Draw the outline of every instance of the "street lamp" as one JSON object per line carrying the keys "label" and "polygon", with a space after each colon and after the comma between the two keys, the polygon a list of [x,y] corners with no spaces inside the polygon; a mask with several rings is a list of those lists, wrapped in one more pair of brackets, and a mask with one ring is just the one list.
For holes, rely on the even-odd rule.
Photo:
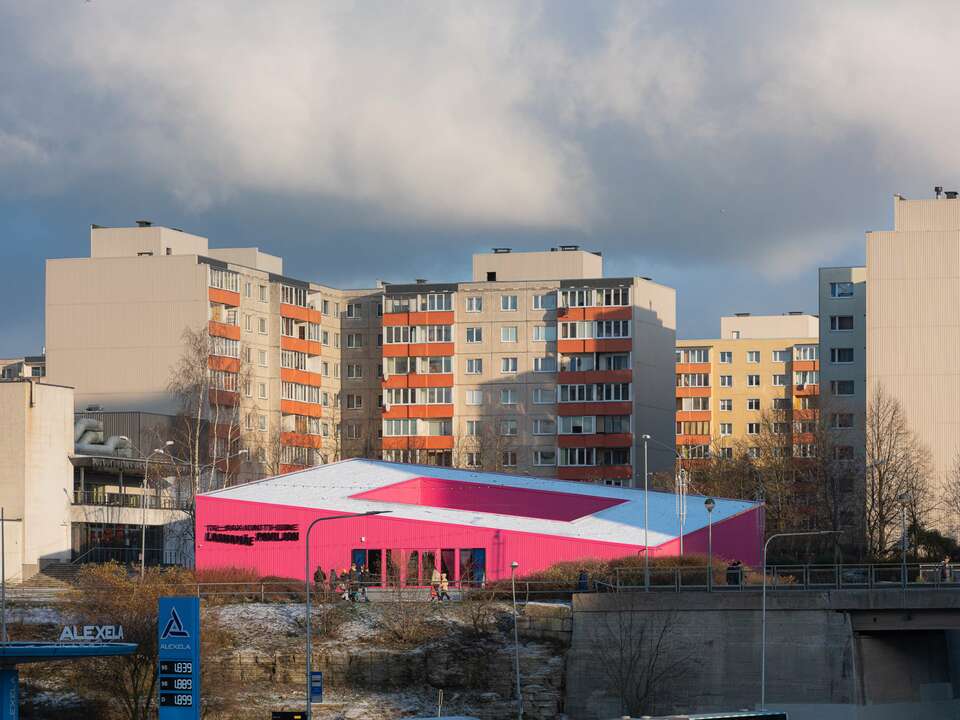
{"label": "street lamp", "polygon": [[172,446],[175,441],[167,440],[162,448],[156,448],[145,458],[143,488],[140,499],[142,514],[141,558],[140,576],[142,581],[145,576],[146,531],[146,509],[148,474],[148,468],[151,457],[156,454],[167,454],[165,448]]}
{"label": "street lamp", "polygon": [[648,483],[649,476],[648,471],[648,442],[652,437],[648,434],[643,434],[641,437],[643,441],[644,492],[644,571],[645,589],[649,590],[649,553],[648,530],[648,502],[649,498]]}
{"label": "street lamp", "polygon": [[763,578],[762,603],[762,628],[761,651],[761,697],[760,710],[765,710],[765,687],[766,675],[765,671],[766,629],[766,586],[767,552],[770,542],[780,537],[819,536],[837,534],[841,531],[832,530],[826,531],[817,530],[813,531],[802,531],[778,533],[770,536],[765,543],[763,550],[763,566],[762,570]]}
{"label": "street lamp", "polygon": [[311,688],[312,654],[312,626],[311,617],[310,572],[310,534],[315,525],[320,522],[325,521],[363,517],[385,514],[391,512],[387,510],[375,510],[361,513],[322,517],[314,519],[307,528],[305,540],[305,576],[306,598],[305,606],[306,618],[306,719],[310,720],[312,713]]}
{"label": "street lamp", "polygon": [[907,503],[912,500],[912,495],[909,491],[898,495],[897,499],[901,504],[900,510],[901,518],[901,578],[904,589],[907,587],[907,552],[908,551],[906,517]]}
{"label": "street lamp", "polygon": [[518,709],[518,720],[522,720],[523,716],[523,704],[521,691],[519,657],[519,647],[517,623],[518,614],[516,602],[515,572],[519,564],[516,560],[511,563],[511,579],[514,621],[515,653],[515,664],[516,686]]}
{"label": "street lamp", "polygon": [[704,505],[708,514],[708,574],[707,585],[708,591],[712,590],[713,574],[712,538],[712,513],[716,505],[715,500],[711,497],[705,498]]}

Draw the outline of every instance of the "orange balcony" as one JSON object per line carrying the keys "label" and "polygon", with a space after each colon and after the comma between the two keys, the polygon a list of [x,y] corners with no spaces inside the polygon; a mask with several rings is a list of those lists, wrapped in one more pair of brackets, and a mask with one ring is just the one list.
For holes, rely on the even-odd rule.
{"label": "orange balcony", "polygon": [[711,397],[711,387],[676,387],[676,397],[680,398],[687,397]]}
{"label": "orange balcony", "polygon": [[388,409],[384,409],[382,416],[387,419],[419,418],[430,419],[439,419],[452,418],[454,411],[454,406],[451,404],[437,404],[435,405],[393,405]]}
{"label": "orange balcony", "polygon": [[794,394],[796,397],[813,396],[819,395],[819,385],[815,384],[808,384],[804,385],[794,385]]}
{"label": "orange balcony", "polygon": [[216,370],[236,373],[240,371],[240,361],[238,358],[234,358],[219,356],[208,356],[208,367],[212,370]]}
{"label": "orange balcony", "polygon": [[309,355],[316,356],[321,354],[321,345],[319,341],[312,341],[293,337],[281,336],[281,349],[286,350],[297,351],[305,353]]}
{"label": "orange balcony", "polygon": [[798,445],[805,444],[813,444],[816,442],[815,433],[810,433],[803,432],[799,433],[793,433],[793,443]]}
{"label": "orange balcony", "polygon": [[793,420],[816,420],[818,416],[818,410],[814,408],[807,409],[793,409]]}
{"label": "orange balcony", "polygon": [[280,409],[283,414],[291,414],[312,417],[321,417],[322,413],[322,405],[315,403],[310,403],[292,400],[282,399],[280,402]]}
{"label": "orange balcony", "polygon": [[224,390],[212,389],[208,392],[209,402],[214,405],[229,406],[235,406],[239,404],[240,400],[240,396],[238,392]]}
{"label": "orange balcony", "polygon": [[385,379],[382,383],[382,388],[415,388],[438,387],[452,387],[454,384],[454,378],[453,374],[418,374],[413,373],[405,375],[393,375]]}
{"label": "orange balcony", "polygon": [[558,403],[557,408],[558,415],[563,416],[602,415],[628,415],[632,414],[632,402],[584,402],[582,403]]}
{"label": "orange balcony", "polygon": [[558,308],[557,313],[558,321],[582,321],[605,320],[630,320],[632,317],[632,306],[626,306],[624,307],[588,307]]}
{"label": "orange balcony", "polygon": [[321,448],[323,440],[321,436],[290,432],[282,432],[280,436],[280,443],[284,446],[290,446],[312,448]]}
{"label": "orange balcony", "polygon": [[282,317],[290,318],[306,322],[320,324],[322,316],[319,311],[299,306],[283,303],[280,304],[280,313]]}
{"label": "orange balcony", "polygon": [[711,435],[676,435],[676,445],[709,445],[711,442]]}
{"label": "orange balcony", "polygon": [[240,293],[211,287],[208,290],[208,297],[210,301],[233,307],[239,307],[240,303]]}
{"label": "orange balcony", "polygon": [[385,344],[382,349],[382,353],[384,357],[427,356],[454,356],[454,343],[449,343],[426,343],[404,344]]}
{"label": "orange balcony", "polygon": [[308,466],[302,465],[281,464],[279,467],[279,474],[283,474],[295,472],[305,469]]}
{"label": "orange balcony", "polygon": [[628,352],[632,350],[632,339],[628,338],[606,338],[602,339],[574,339],[558,340],[558,352],[566,354],[600,352]]}
{"label": "orange balcony", "polygon": [[213,336],[226,338],[236,340],[240,339],[241,330],[239,326],[213,321],[209,321],[208,326],[209,335]]}
{"label": "orange balcony", "polygon": [[686,373],[710,373],[711,367],[710,363],[675,363],[675,371],[677,374]]}
{"label": "orange balcony", "polygon": [[557,382],[575,384],[632,382],[632,370],[627,369],[625,370],[604,370],[582,371],[575,372],[567,371],[562,371],[558,373]]}
{"label": "orange balcony", "polygon": [[382,438],[382,448],[385,450],[401,450],[416,449],[437,450],[452,449],[454,445],[454,438],[451,436],[405,436],[401,437],[386,437]]}
{"label": "orange balcony", "polygon": [[794,360],[792,363],[792,370],[797,371],[819,371],[819,360]]}
{"label": "orange balcony", "polygon": [[566,480],[591,481],[606,479],[614,479],[629,480],[633,474],[633,469],[631,465],[624,465],[620,466],[579,466],[571,467],[561,466],[557,468],[557,477]]}
{"label": "orange balcony", "polygon": [[705,421],[709,422],[711,419],[711,411],[707,410],[708,411],[676,411],[675,418],[677,422],[690,421]]}
{"label": "orange balcony", "polygon": [[423,325],[452,325],[454,322],[454,313],[451,311],[426,311],[424,312],[410,312],[384,313],[382,320],[382,326],[404,326],[408,325],[412,326]]}
{"label": "orange balcony", "polygon": [[320,374],[306,371],[288,368],[281,368],[280,373],[281,381],[295,383],[317,387],[320,387],[322,383],[322,377]]}
{"label": "orange balcony", "polygon": [[558,447],[594,447],[598,448],[627,447],[631,446],[633,442],[633,437],[632,433],[613,433],[609,434],[593,434],[557,435]]}

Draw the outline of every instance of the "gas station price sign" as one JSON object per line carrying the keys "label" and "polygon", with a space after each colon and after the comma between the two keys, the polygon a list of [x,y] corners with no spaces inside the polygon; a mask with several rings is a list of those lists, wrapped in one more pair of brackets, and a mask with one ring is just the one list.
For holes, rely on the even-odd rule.
{"label": "gas station price sign", "polygon": [[195,597],[165,597],[159,599],[158,630],[158,701],[160,720],[200,720],[200,632],[199,599]]}

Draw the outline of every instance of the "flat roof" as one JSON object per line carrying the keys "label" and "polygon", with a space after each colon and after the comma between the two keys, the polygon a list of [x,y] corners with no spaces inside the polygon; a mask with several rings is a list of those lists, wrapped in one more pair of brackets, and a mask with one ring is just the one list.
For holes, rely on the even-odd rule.
{"label": "flat roof", "polygon": [[[231,500],[350,513],[389,509],[389,518],[456,524],[643,546],[644,533],[643,491],[570,481],[354,458],[206,493],[200,498]],[[649,546],[657,546],[678,538],[677,497],[673,493],[649,491]],[[716,498],[713,525],[759,507],[759,502]],[[684,535],[706,527],[709,518],[700,495],[688,495]],[[577,510],[577,495],[583,500]]]}

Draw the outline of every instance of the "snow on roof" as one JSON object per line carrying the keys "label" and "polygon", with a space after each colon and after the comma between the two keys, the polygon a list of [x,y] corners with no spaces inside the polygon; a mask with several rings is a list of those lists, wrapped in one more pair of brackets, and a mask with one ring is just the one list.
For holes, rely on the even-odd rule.
{"label": "snow on roof", "polygon": [[[448,523],[638,545],[643,545],[643,491],[586,483],[354,458],[206,493],[205,497],[349,512],[389,509],[391,518]],[[467,482],[485,487],[501,499],[511,488],[526,502],[548,498],[541,493],[562,493],[556,500],[569,500],[571,495],[584,495],[584,506],[598,509],[571,519],[569,512],[560,519],[528,515],[512,506],[508,512],[491,512],[485,509],[463,509],[440,503],[423,504],[408,500],[379,500],[376,491],[418,479],[449,481],[449,489],[454,492]],[[649,545],[656,546],[678,538],[677,496],[672,493],[649,491]],[[708,519],[702,496],[690,495],[688,499],[684,535],[706,527]],[[715,524],[759,506],[756,502],[717,498],[712,520]],[[375,497],[356,497],[366,493]],[[386,493],[378,493],[387,497],[397,497]]]}

